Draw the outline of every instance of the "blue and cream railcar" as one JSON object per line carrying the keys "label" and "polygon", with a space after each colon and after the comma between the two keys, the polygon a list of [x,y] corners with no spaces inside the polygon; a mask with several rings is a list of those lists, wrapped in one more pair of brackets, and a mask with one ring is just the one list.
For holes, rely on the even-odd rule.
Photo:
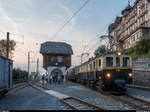
{"label": "blue and cream railcar", "polygon": [[96,71],[98,72],[97,75],[98,79],[102,81],[104,86],[106,87],[104,88],[118,88],[122,89],[126,86],[124,85],[127,84],[132,83],[132,58],[130,56],[126,55],[119,56],[117,55],[105,55],[107,56],[103,56],[103,60],[101,68]]}
{"label": "blue and cream railcar", "polygon": [[99,57],[91,59],[83,64],[74,68],[74,73],[71,73],[74,75],[74,79],[78,82],[80,82],[89,86],[94,86],[98,83],[99,83],[104,87],[108,89],[119,88],[119,89],[123,89],[125,87],[125,83],[126,84],[132,83],[132,58],[128,55],[109,54],[108,54],[107,55],[103,55]]}

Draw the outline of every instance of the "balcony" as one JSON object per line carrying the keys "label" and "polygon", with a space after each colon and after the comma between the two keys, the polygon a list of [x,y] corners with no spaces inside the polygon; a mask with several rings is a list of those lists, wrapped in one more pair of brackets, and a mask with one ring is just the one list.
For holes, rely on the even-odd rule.
{"label": "balcony", "polygon": [[144,10],[142,10],[138,16],[138,18],[139,18],[145,15],[148,11],[148,9]]}

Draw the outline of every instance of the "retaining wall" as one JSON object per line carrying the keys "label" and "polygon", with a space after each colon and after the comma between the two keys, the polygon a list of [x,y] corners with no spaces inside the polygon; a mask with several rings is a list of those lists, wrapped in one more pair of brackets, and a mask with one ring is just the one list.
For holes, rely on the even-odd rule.
{"label": "retaining wall", "polygon": [[133,80],[133,84],[141,86],[146,86],[150,87],[150,57],[139,57],[141,58],[134,59],[133,62],[133,75],[134,73]]}

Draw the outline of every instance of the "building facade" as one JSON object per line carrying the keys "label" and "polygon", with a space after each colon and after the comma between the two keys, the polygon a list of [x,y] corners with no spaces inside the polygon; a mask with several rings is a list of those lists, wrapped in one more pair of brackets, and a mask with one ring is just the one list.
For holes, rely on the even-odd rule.
{"label": "building facade", "polygon": [[120,50],[122,50],[130,48],[136,45],[137,42],[141,40],[141,38],[150,38],[150,0],[136,0],[136,1],[133,6],[128,5],[122,12],[122,16],[116,18],[115,22],[109,25],[108,32],[109,30],[109,35],[113,37],[110,40],[110,46],[112,50],[116,50],[116,43],[120,43],[119,44],[118,46]]}
{"label": "building facade", "polygon": [[43,56],[43,68],[47,70],[48,75],[56,76],[60,75],[65,77],[64,78],[65,80],[66,70],[67,69],[71,66],[71,56],[73,53],[71,45],[68,44],[63,42],[46,42],[42,44],[41,45],[40,52]]}

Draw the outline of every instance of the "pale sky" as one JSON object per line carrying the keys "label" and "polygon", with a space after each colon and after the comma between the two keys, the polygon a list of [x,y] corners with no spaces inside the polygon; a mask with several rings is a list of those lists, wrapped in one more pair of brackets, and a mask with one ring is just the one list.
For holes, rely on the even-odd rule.
{"label": "pale sky", "polygon": [[[50,40],[51,38],[65,22],[69,20],[69,19],[81,6],[86,0],[0,0],[0,39],[5,38],[6,32],[10,32],[10,38],[17,41],[16,49],[13,60],[14,60],[14,67],[19,67],[22,69],[27,69],[27,55],[28,51],[32,51],[31,54],[32,63],[31,64],[31,71],[36,71],[36,61],[38,57],[40,60],[40,71],[43,72],[42,65],[42,56],[39,52],[40,48],[40,44],[46,41],[60,41],[66,42],[72,45],[73,50],[74,54],[72,57],[72,65],[76,65],[80,63],[80,57],[81,53],[88,51],[90,53],[90,57],[93,56],[93,53],[100,43],[99,42],[98,37],[103,34],[106,34],[108,25],[114,21],[115,17],[120,15],[122,9],[126,7],[128,3],[128,0],[91,0],[72,20],[53,40]],[[135,0],[132,0],[133,4]]]}

